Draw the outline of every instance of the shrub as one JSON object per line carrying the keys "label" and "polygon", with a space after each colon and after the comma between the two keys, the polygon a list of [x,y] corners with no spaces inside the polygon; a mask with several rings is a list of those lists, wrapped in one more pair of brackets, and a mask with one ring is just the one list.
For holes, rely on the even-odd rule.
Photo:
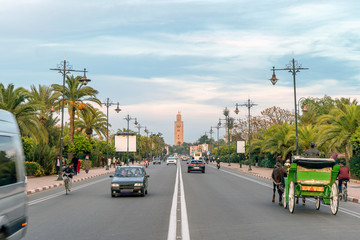
{"label": "shrub", "polygon": [[44,170],[40,165],[39,163],[35,162],[25,162],[26,175],[29,176],[37,176],[35,177],[43,176],[44,174]]}
{"label": "shrub", "polygon": [[46,144],[41,143],[36,145],[35,145],[30,154],[29,155],[29,162],[36,162],[40,164],[40,165],[43,169],[46,175],[50,175],[50,174],[54,173],[55,161],[55,159],[57,155],[57,151],[56,147],[50,147],[50,146]]}
{"label": "shrub", "polygon": [[260,167],[271,168],[275,165],[273,164],[272,164],[271,160],[267,158],[266,158],[264,159],[263,159],[259,161],[259,165]]}
{"label": "shrub", "polygon": [[355,156],[350,159],[350,171],[352,174],[353,175],[358,178],[360,177],[360,156]]}

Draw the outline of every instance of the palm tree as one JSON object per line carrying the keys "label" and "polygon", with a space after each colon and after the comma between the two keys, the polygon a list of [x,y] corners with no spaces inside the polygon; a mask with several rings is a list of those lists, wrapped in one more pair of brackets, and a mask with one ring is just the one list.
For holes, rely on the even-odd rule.
{"label": "palm tree", "polygon": [[46,142],[48,141],[47,131],[40,122],[37,117],[37,110],[41,108],[41,104],[31,103],[26,101],[29,97],[26,90],[22,88],[15,88],[13,84],[9,84],[7,88],[0,82],[0,109],[3,109],[13,113],[16,119],[19,126],[20,131],[23,136],[29,136],[33,139],[38,143],[41,141]]}
{"label": "palm tree", "polygon": [[53,106],[58,106],[59,104],[58,100],[61,95],[61,93],[60,92],[56,92],[50,87],[42,85],[38,85],[38,90],[35,85],[31,85],[30,88],[30,92],[28,93],[29,97],[29,102],[37,104],[42,105],[42,109],[41,107],[39,114],[39,119],[45,126],[45,122],[53,111],[55,111],[55,107]]}
{"label": "palm tree", "polygon": [[301,150],[303,150],[310,147],[311,142],[317,143],[318,141],[319,134],[318,133],[319,130],[317,126],[309,124],[310,125],[303,126],[299,126],[298,130],[299,142],[299,146],[300,152],[304,152]]}
{"label": "palm tree", "polygon": [[352,145],[350,142],[351,137],[356,131],[359,127],[360,115],[360,106],[352,103],[351,105],[342,105],[341,108],[337,107],[330,110],[329,114],[324,115],[319,118],[319,123],[323,124],[320,129],[320,144],[328,143],[330,148],[336,147],[339,150],[345,150],[345,154],[346,164],[349,165],[349,160],[352,155]]}
{"label": "palm tree", "polygon": [[[68,109],[70,120],[69,139],[72,144],[74,139],[74,135],[75,127],[74,129],[75,119],[75,113],[83,109],[87,106],[85,102],[95,102],[101,106],[101,101],[96,98],[98,91],[88,86],[84,86],[80,81],[81,77],[79,76],[75,77],[72,75],[66,77],[66,84],[64,94],[64,104]],[[53,90],[62,94],[63,86],[58,84],[53,84],[52,86]]]}
{"label": "palm tree", "polygon": [[[105,114],[98,109],[93,107],[92,106],[88,104],[86,108],[83,110],[78,112],[78,118],[75,122],[75,126],[78,128],[85,129],[85,132],[89,141],[90,144],[91,142],[91,137],[93,133],[94,130],[100,138],[101,141],[104,138],[101,136],[106,136],[106,131],[107,119]],[[110,123],[109,126],[111,127]]]}
{"label": "palm tree", "polygon": [[[275,155],[277,156],[281,155],[284,160],[292,151],[295,151],[295,146],[294,148],[295,142],[293,138],[294,138],[294,134],[292,133],[293,129],[293,125],[285,124],[281,125],[273,125],[271,126],[263,132],[264,135],[263,140],[261,146],[261,152],[266,153],[270,153]],[[255,140],[255,145],[258,144]]]}

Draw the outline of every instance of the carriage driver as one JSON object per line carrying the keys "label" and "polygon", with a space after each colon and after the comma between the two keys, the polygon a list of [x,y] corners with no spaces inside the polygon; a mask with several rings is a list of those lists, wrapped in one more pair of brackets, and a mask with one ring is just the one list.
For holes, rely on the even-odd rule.
{"label": "carriage driver", "polygon": [[318,150],[316,149],[315,148],[315,143],[313,142],[311,142],[310,146],[311,148],[306,150],[304,153],[304,156],[307,157],[320,157],[320,154]]}

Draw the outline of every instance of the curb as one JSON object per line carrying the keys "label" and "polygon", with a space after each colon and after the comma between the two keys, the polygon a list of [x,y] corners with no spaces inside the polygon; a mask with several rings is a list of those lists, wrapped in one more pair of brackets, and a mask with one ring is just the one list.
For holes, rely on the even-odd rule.
{"label": "curb", "polygon": [[[243,171],[239,171],[237,172],[241,172],[245,174],[254,176],[266,179],[270,181],[272,181],[271,177],[268,177],[260,175],[255,173]],[[349,196],[348,197],[348,202],[351,202],[360,204],[360,199]],[[350,180],[353,182],[358,183],[360,184],[360,181],[356,180]],[[231,168],[227,168],[226,166],[222,166],[230,170],[235,170]]]}
{"label": "curb", "polygon": [[[28,195],[39,192],[50,189],[61,186],[65,183],[62,182],[55,184],[41,187],[33,189],[27,190],[26,193]],[[89,179],[105,175],[111,174],[111,172],[106,172],[108,173],[103,173],[87,177],[84,177],[73,180],[73,183],[78,182]]]}

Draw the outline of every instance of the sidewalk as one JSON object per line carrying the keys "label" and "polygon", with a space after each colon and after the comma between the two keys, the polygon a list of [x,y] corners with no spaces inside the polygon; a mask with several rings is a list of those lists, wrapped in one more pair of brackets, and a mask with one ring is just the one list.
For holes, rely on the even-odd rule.
{"label": "sidewalk", "polygon": [[[233,170],[247,174],[259,177],[264,178],[272,182],[271,176],[273,168],[268,168],[258,167],[252,166],[252,170],[250,171],[248,170],[249,166],[247,165],[242,165],[242,168],[240,168],[238,163],[231,163],[231,166],[228,166],[228,163],[221,162],[221,168],[229,169]],[[360,181],[358,180],[351,179],[349,183],[348,184],[348,201],[356,203],[360,203]],[[214,163],[210,163],[215,166],[216,164]]]}
{"label": "sidewalk", "polygon": [[[28,177],[27,182],[27,195],[31,194],[45,190],[61,186],[65,183],[62,181],[57,181],[57,175],[49,175],[51,176],[35,177]],[[114,169],[113,167],[108,170],[104,170],[107,168],[93,168],[86,174],[84,170],[81,170],[79,174],[74,176],[73,178],[73,182],[77,182],[96,177],[100,176],[114,173]]]}

